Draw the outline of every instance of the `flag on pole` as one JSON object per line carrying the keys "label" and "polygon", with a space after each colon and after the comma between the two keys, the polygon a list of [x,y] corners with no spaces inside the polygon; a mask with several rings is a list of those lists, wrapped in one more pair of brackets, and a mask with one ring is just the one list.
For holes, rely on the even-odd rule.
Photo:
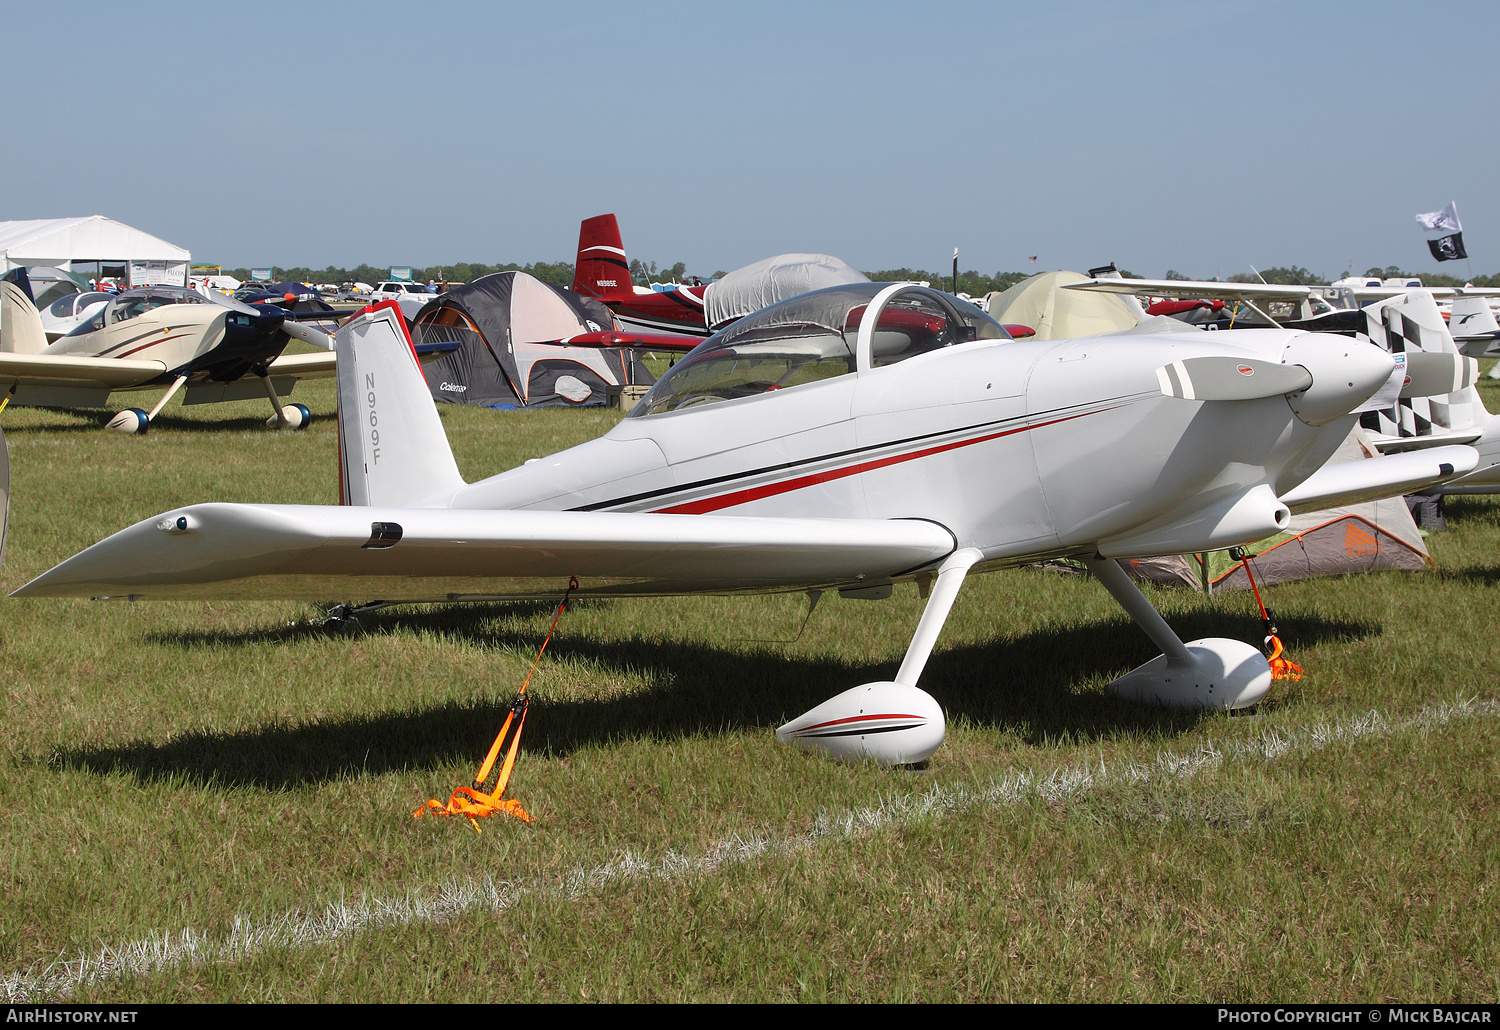
{"label": "flag on pole", "polygon": [[1038,256],[1034,255],[1029,257],[1029,263],[1036,264],[1038,260]]}
{"label": "flag on pole", "polygon": [[1427,241],[1431,254],[1438,262],[1468,258],[1463,244],[1461,232],[1456,232],[1449,235]]}
{"label": "flag on pole", "polygon": [[1461,226],[1456,210],[1456,202],[1451,202],[1439,211],[1416,215],[1416,219],[1421,227],[1428,232],[1436,232],[1445,234],[1460,232]]}
{"label": "flag on pole", "polygon": [[1462,239],[1461,225],[1456,210],[1456,202],[1451,202],[1439,211],[1416,215],[1416,219],[1423,230],[1430,234],[1439,234],[1428,239],[1427,244],[1434,259],[1440,262],[1468,258]]}

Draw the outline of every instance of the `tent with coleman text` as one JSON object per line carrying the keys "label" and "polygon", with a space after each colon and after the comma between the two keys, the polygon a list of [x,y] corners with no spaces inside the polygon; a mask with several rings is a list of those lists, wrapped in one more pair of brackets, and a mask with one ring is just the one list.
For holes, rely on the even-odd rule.
{"label": "tent with coleman text", "polygon": [[[1415,571],[1431,566],[1431,559],[1406,503],[1400,496],[1292,516],[1289,530],[1245,546],[1257,585],[1386,569]],[[1242,563],[1231,559],[1227,550],[1215,552],[1136,559],[1122,563],[1135,577],[1172,585],[1199,587],[1208,591],[1249,588],[1250,582]],[[1357,426],[1329,462],[1361,460],[1377,453]]]}
{"label": "tent with coleman text", "polygon": [[612,313],[602,303],[540,281],[520,270],[490,274],[435,297],[418,312],[412,327],[413,342],[458,341],[458,351],[423,366],[434,400],[476,406],[580,406],[605,404],[610,393],[627,386],[647,386],[655,381],[634,350],[627,348],[570,347],[557,342],[582,334],[615,329]]}

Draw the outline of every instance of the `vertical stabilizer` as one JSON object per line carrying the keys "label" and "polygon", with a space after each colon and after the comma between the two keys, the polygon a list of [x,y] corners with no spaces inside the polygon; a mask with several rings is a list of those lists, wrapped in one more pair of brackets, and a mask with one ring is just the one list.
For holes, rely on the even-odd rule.
{"label": "vertical stabilizer", "polygon": [[399,309],[394,302],[383,302],[357,317],[337,331],[338,420],[343,503],[352,505],[426,507],[446,507],[453,493],[464,485]]}
{"label": "vertical stabilizer", "polygon": [[1448,324],[1449,330],[1455,341],[1461,345],[1464,341],[1474,339],[1487,339],[1493,341],[1496,335],[1500,333],[1500,327],[1489,304],[1488,298],[1484,296],[1459,295],[1453,299],[1450,319]]}
{"label": "vertical stabilizer", "polygon": [[0,282],[0,351],[24,354],[40,353],[48,345],[39,313],[29,295],[17,282],[7,279]]}
{"label": "vertical stabilizer", "polygon": [[615,215],[611,213],[586,219],[581,223],[573,286],[573,292],[602,299],[612,299],[634,296],[633,282]]}

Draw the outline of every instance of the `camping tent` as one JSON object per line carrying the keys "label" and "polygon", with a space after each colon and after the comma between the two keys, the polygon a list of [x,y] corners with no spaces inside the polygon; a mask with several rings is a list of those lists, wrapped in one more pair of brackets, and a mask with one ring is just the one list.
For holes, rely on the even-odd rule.
{"label": "camping tent", "polygon": [[433,399],[443,402],[491,406],[597,405],[606,403],[610,386],[647,385],[655,381],[632,349],[620,348],[604,349],[559,346],[555,341],[615,327],[609,309],[597,301],[542,282],[523,272],[509,271],[488,275],[435,297],[424,306],[414,319],[413,336],[419,343],[453,339],[461,343],[459,351],[424,366]]}
{"label": "camping tent", "polygon": [[994,318],[1002,323],[1027,325],[1035,330],[1037,340],[1066,339],[1131,329],[1141,321],[1140,316],[1120,296],[1062,289],[1065,284],[1088,281],[1088,277],[1072,271],[1052,271],[1033,276],[1004,291],[987,295],[982,306]]}
{"label": "camping tent", "polygon": [[840,259],[826,255],[792,253],[767,258],[728,273],[708,287],[703,294],[706,324],[713,329],[782,300],[825,287],[869,281],[867,277]]}
{"label": "camping tent", "polygon": [[18,266],[49,265],[69,271],[125,279],[130,286],[161,284],[186,285],[190,256],[189,251],[117,221],[98,215],[81,217],[8,221],[0,222],[0,274]]}
{"label": "camping tent", "polygon": [[[1399,496],[1370,502],[1294,515],[1287,530],[1247,546],[1257,585],[1383,569],[1421,570],[1432,562],[1406,503]],[[1249,579],[1241,564],[1230,559],[1226,551],[1140,559],[1123,563],[1134,576],[1173,585],[1204,586],[1211,590],[1249,589]],[[1328,463],[1333,464],[1375,456],[1376,450],[1357,426]]]}

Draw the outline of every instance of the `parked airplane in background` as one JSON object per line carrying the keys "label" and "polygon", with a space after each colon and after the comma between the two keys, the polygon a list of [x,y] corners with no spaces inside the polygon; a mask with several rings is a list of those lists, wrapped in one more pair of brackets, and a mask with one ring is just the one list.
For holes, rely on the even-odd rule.
{"label": "parked airplane in background", "polygon": [[705,321],[703,295],[708,286],[683,284],[674,289],[659,291],[634,285],[615,214],[610,213],[585,219],[581,224],[572,288],[574,292],[598,299],[610,307],[623,330],[636,332],[678,334],[705,337],[712,331]]}
{"label": "parked airplane in background", "polygon": [[[334,375],[335,360],[328,335],[292,321],[278,307],[244,305],[220,294],[170,286],[137,287],[114,296],[70,332],[49,345],[23,270],[17,269],[0,282],[0,388],[9,387],[8,402],[21,406],[104,407],[113,391],[166,389],[151,411],[130,407],[116,414],[107,427],[126,433],[142,433],[170,398],[186,386],[185,404],[268,396],[274,412],[269,424],[293,428],[306,427],[310,417],[305,406],[280,402],[299,379]],[[324,347],[323,353],[288,355],[282,353],[292,337]]]}
{"label": "parked airplane in background", "polygon": [[804,591],[877,601],[910,582],[928,601],[895,679],[855,687],[780,728],[777,737],[841,756],[900,763],[923,761],[944,737],[942,707],[916,685],[967,574],[1059,556],[1079,556],[1164,654],[1113,681],[1113,691],[1149,703],[1225,709],[1252,705],[1268,691],[1273,673],[1259,649],[1235,639],[1179,640],[1114,559],[1225,548],[1284,530],[1292,512],[1405,492],[1473,469],[1474,449],[1452,446],[1323,467],[1356,422],[1354,411],[1398,374],[1398,363],[1381,348],[1345,337],[1285,330],[1134,335],[1127,346],[1101,346],[1099,339],[1016,341],[984,313],[920,285],[859,283],[811,292],[746,316],[678,361],[630,414],[603,437],[472,485],[463,482],[401,321],[390,307],[361,314],[337,332],[342,506],[207,503],[174,509],[118,532],[25,585],[15,595],[153,598],[371,598],[454,602],[514,598]]}
{"label": "parked airplane in background", "polygon": [[[642,349],[678,350],[682,342],[703,338],[764,307],[810,291],[837,285],[869,282],[867,277],[839,258],[822,254],[796,253],[777,255],[739,268],[710,283],[681,284],[658,290],[634,285],[614,214],[605,214],[582,221],[572,291],[600,300],[610,308],[621,331],[575,337],[563,342],[577,346],[636,346]],[[1030,327],[1009,324],[1005,328],[1015,337],[1031,335]],[[961,299],[956,302],[962,310],[971,302]]]}
{"label": "parked airplane in background", "polygon": [[82,292],[60,297],[39,311],[46,339],[50,343],[73,331],[82,323],[92,319],[114,295],[103,292]]}

